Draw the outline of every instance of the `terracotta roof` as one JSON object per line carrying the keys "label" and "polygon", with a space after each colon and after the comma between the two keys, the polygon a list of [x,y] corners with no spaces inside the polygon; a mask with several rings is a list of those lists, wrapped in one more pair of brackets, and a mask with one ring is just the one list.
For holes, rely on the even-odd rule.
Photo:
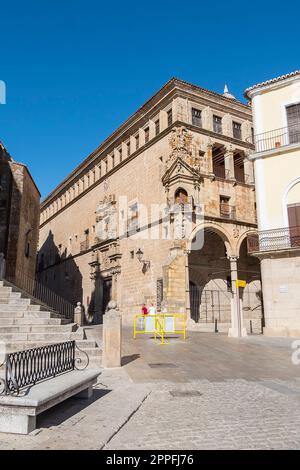
{"label": "terracotta roof", "polygon": [[257,88],[269,85],[292,77],[298,75],[300,75],[300,70],[297,70],[290,73],[262,82],[257,84],[250,87],[245,90],[244,95],[246,98],[250,98],[249,97],[248,93],[253,90]]}

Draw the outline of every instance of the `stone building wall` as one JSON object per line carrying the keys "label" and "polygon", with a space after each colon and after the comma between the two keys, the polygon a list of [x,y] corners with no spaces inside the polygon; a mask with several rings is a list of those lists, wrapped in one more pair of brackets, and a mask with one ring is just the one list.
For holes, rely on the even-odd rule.
{"label": "stone building wall", "polygon": [[1,250],[4,254],[6,261],[6,275],[12,278],[18,273],[24,277],[28,276],[34,279],[36,268],[36,256],[38,243],[40,210],[40,194],[26,166],[20,163],[13,161],[9,155],[5,162],[0,165],[1,179],[1,183],[4,187],[4,195],[1,189],[1,200],[6,202],[2,202],[0,230],[1,236]]}
{"label": "stone building wall", "polygon": [[[156,224],[160,232],[159,240],[144,237],[149,220],[143,220],[143,211],[139,208],[138,215],[140,231],[128,238],[120,236],[105,239],[98,236],[99,226],[103,227],[108,211],[120,214],[122,207],[121,198],[125,197],[129,207],[137,202],[144,205],[149,215],[152,204],[174,204],[176,191],[180,188],[186,192],[193,211],[193,229],[199,222],[194,218],[197,207],[202,207],[202,219],[218,223],[225,234],[228,226],[232,244],[249,229],[255,227],[255,213],[253,175],[247,182],[236,181],[234,159],[238,153],[245,156],[244,170],[251,174],[252,168],[246,160],[246,154],[251,145],[246,139],[251,133],[251,109],[235,100],[203,90],[181,81],[172,80],[164,87],[102,144],[51,193],[42,204],[39,252],[39,278],[50,287],[73,302],[82,299],[88,318],[93,317],[93,308],[97,320],[104,314],[101,304],[108,284],[111,281],[111,295],[116,299],[124,317],[129,320],[135,312],[139,314],[142,302],[156,303],[158,284],[162,282],[166,305],[175,309],[188,309],[187,301],[188,285],[186,273],[186,252],[189,240],[185,240],[182,253],[174,260],[171,255],[175,242],[173,236],[179,226],[177,214],[168,214],[169,226],[168,239],[162,239],[165,234],[162,219]],[[219,148],[222,153],[216,158],[224,160],[226,168],[226,178],[221,178],[213,172],[213,161]],[[214,112],[221,114],[223,122],[223,135],[213,131],[212,120]],[[229,198],[235,212],[220,214],[220,196]],[[197,126],[190,116],[194,105],[202,109],[203,125]],[[232,136],[232,120],[241,121],[241,135],[238,140]],[[138,260],[137,253],[141,249],[142,261]],[[178,273],[171,274],[173,264]]]}

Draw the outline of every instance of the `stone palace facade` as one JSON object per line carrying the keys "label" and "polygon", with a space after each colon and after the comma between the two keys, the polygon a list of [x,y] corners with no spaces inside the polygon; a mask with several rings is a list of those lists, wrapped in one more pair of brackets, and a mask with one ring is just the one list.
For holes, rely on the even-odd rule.
{"label": "stone palace facade", "polygon": [[[42,204],[41,209],[38,273],[40,280],[73,303],[81,301],[85,309],[86,322],[101,323],[109,298],[116,299],[125,321],[131,321],[133,314],[140,313],[141,303],[154,304],[160,309],[186,313],[195,327],[210,325],[217,319],[231,334],[251,328],[261,331],[262,309],[259,260],[247,254],[246,238],[248,232],[256,228],[256,214],[253,172],[253,163],[246,158],[253,149],[251,108],[235,99],[226,89],[222,95],[177,79],[172,79],[130,117],[49,194]],[[236,282],[237,277],[246,281],[246,288],[237,291]]]}

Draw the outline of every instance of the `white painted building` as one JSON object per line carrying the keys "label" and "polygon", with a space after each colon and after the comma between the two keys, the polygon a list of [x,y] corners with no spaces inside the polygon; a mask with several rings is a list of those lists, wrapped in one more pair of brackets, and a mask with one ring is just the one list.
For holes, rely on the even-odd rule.
{"label": "white painted building", "polygon": [[258,234],[248,235],[248,250],[260,258],[261,263],[265,317],[265,324],[264,333],[270,335],[281,335],[300,336],[300,151],[300,70],[264,82],[248,88],[245,92],[245,96],[252,101],[255,151],[249,158],[254,163],[258,225]]}

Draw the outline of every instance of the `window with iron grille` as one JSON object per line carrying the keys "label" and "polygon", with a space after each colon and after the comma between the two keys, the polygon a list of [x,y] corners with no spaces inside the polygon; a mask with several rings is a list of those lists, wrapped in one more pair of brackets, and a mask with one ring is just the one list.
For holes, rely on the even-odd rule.
{"label": "window with iron grille", "polygon": [[160,124],[159,120],[156,120],[155,123],[155,135],[157,136],[159,134],[160,128]]}
{"label": "window with iron grille", "polygon": [[167,121],[169,127],[172,124],[173,120],[172,113],[172,109],[171,109],[167,111]]}
{"label": "window with iron grille", "polygon": [[145,135],[145,143],[149,142],[149,127],[148,127],[144,129]]}
{"label": "window with iron grille", "polygon": [[202,127],[202,121],[201,110],[194,108],[192,108],[192,124],[199,127]]}
{"label": "window with iron grille", "polygon": [[214,115],[213,116],[213,128],[214,132],[222,134],[222,118],[220,116]]}
{"label": "window with iron grille", "polygon": [[221,217],[230,218],[230,206],[229,201],[230,203],[230,198],[226,196],[220,196],[220,213]]}
{"label": "window with iron grille", "polygon": [[289,139],[289,143],[296,143],[300,142],[300,103],[292,105],[286,107],[287,119],[288,129]]}
{"label": "window with iron grille", "polygon": [[237,139],[241,139],[241,124],[237,122],[232,121],[234,122],[232,123],[233,129],[233,137]]}

